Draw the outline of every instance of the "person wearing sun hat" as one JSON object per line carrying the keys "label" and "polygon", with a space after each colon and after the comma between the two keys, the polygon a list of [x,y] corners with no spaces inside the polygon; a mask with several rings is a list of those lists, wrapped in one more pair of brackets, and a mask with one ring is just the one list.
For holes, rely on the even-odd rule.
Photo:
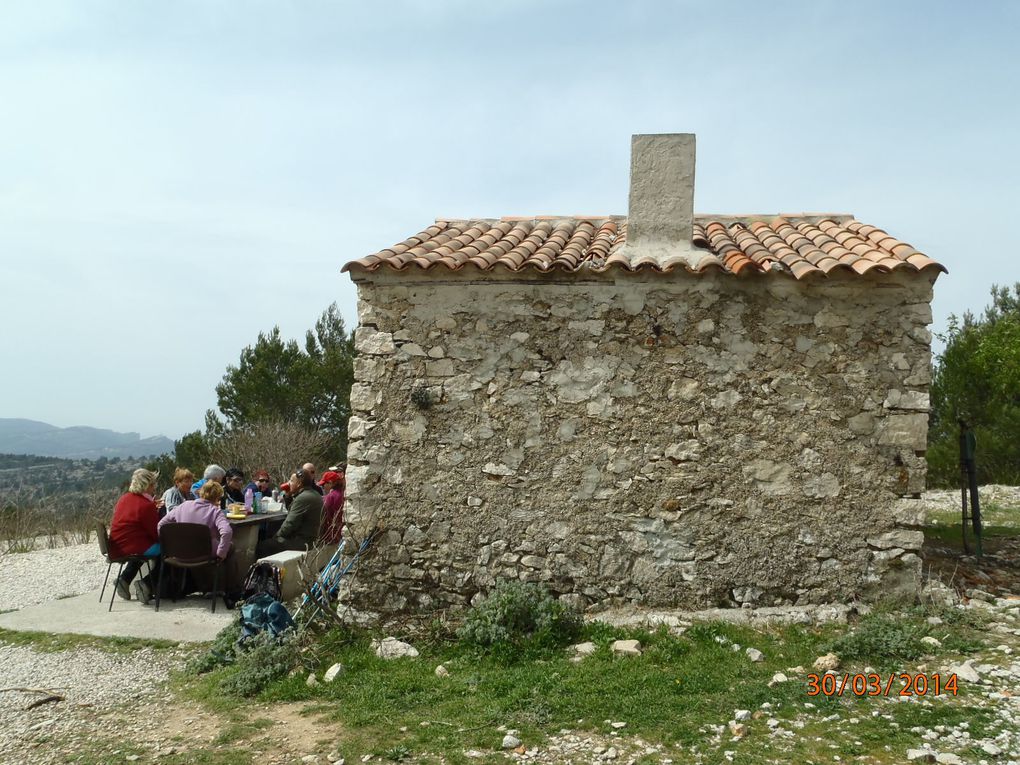
{"label": "person wearing sun hat", "polygon": [[324,473],[319,483],[325,490],[323,499],[321,541],[330,544],[339,544],[342,533],[345,480],[343,474],[331,469]]}

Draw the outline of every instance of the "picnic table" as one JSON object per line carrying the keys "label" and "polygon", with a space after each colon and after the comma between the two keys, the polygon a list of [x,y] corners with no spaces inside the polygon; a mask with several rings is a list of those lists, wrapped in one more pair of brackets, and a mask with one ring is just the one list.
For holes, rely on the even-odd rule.
{"label": "picnic table", "polygon": [[254,513],[243,519],[228,519],[233,531],[233,554],[230,559],[233,563],[227,566],[227,591],[239,590],[248,568],[256,561],[256,549],[259,529],[263,523],[269,523],[269,535],[273,534],[287,516],[287,511],[265,513]]}

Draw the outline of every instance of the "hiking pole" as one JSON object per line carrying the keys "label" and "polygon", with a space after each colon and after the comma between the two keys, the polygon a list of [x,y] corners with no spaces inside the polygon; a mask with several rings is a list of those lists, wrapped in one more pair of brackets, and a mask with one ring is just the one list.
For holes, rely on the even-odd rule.
{"label": "hiking pole", "polygon": [[[330,569],[327,582],[325,569],[308,590],[320,595],[327,604],[338,592],[343,577],[347,576],[363,554],[372,543],[379,530],[377,527],[362,541],[354,555],[345,564],[340,565],[345,541],[337,552],[340,557],[337,564]],[[319,613],[323,611],[323,604],[318,598],[310,597],[307,591],[297,613],[299,614],[307,602],[311,602],[316,611],[309,617],[309,622],[313,621]]]}

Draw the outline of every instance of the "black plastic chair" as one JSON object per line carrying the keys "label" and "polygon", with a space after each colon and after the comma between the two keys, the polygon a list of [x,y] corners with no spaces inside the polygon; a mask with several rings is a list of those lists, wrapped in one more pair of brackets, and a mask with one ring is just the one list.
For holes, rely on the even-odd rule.
{"label": "black plastic chair", "polygon": [[221,562],[214,554],[210,530],[205,524],[185,523],[166,523],[159,530],[162,563],[156,595],[156,611],[159,611],[161,596],[163,589],[163,577],[167,566],[188,570],[211,566],[213,570],[212,611],[215,612],[217,595],[226,595],[218,587]]}
{"label": "black plastic chair", "polygon": [[[119,579],[126,564],[133,561],[151,564],[151,559],[143,555],[130,555],[115,557],[110,555],[110,541],[105,524],[98,522],[95,529],[101,553],[108,562],[108,566],[100,596],[99,601],[102,602],[113,564],[119,564],[117,579]],[[112,611],[112,607],[116,593],[116,587],[112,593],[108,611]]]}

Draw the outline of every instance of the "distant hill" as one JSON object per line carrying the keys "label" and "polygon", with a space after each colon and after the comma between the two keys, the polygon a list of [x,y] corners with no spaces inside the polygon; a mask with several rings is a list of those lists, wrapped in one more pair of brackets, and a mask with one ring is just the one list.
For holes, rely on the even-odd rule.
{"label": "distant hill", "polygon": [[24,419],[0,418],[0,453],[35,455],[60,458],[87,459],[135,457],[173,453],[174,440],[161,436],[142,439],[137,432],[121,433],[110,430],[81,426],[60,428],[41,422]]}

